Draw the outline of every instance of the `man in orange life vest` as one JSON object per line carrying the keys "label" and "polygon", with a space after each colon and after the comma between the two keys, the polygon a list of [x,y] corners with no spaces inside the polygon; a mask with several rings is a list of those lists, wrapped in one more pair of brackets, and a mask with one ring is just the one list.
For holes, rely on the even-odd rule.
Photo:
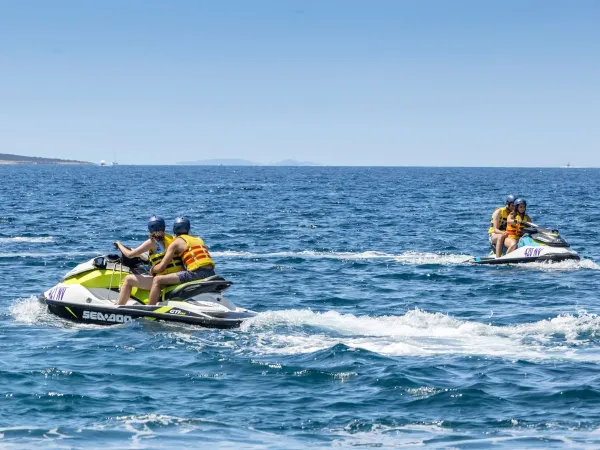
{"label": "man in orange life vest", "polygon": [[185,283],[209,277],[215,275],[214,269],[215,265],[201,238],[189,235],[190,227],[190,221],[184,217],[180,217],[175,220],[173,227],[173,232],[177,237],[169,246],[161,262],[152,268],[150,272],[153,275],[161,272],[171,261],[174,257],[178,256],[183,262],[186,270],[175,273],[155,276],[152,282],[152,286],[150,291],[148,304],[153,305],[157,304],[159,299],[161,290],[164,286]]}

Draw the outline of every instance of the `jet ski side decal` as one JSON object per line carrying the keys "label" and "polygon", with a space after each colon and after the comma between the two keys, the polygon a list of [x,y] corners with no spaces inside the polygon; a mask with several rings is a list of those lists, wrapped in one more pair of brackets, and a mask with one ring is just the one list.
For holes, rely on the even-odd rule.
{"label": "jet ski side decal", "polygon": [[70,313],[77,319],[78,319],[77,315],[67,306],[65,306],[65,309]]}
{"label": "jet ski side decal", "polygon": [[115,323],[127,323],[133,321],[133,317],[128,315],[110,313],[105,313],[93,311],[84,310],[83,312],[82,319],[87,320]]}

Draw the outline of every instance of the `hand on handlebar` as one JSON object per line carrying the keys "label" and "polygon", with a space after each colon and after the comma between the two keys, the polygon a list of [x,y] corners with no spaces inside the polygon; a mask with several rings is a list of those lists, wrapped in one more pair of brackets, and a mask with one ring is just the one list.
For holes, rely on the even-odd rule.
{"label": "hand on handlebar", "polygon": [[119,244],[121,243],[119,241],[115,241],[114,243],[113,241],[113,247],[114,245],[115,249],[120,250]]}

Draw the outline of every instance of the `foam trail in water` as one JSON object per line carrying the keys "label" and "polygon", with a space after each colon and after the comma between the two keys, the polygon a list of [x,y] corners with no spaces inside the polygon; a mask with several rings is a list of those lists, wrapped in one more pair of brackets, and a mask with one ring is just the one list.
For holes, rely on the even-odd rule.
{"label": "foam trail in water", "polygon": [[[466,254],[438,253],[409,251],[398,254],[373,251],[357,252],[321,252],[306,250],[308,251],[286,252],[256,253],[243,251],[223,251],[211,252],[212,256],[227,258],[250,258],[254,259],[287,258],[355,260],[388,260],[407,265],[457,265],[466,264],[474,257]],[[585,269],[592,270],[600,270],[600,265],[589,259],[583,259],[579,261],[545,262],[521,264],[514,264],[510,267],[521,267],[545,271],[568,271]]]}
{"label": "foam trail in water", "polygon": [[387,253],[373,251],[357,252],[324,252],[305,250],[307,251],[289,252],[255,253],[240,251],[224,251],[210,252],[214,256],[220,257],[241,258],[287,258],[326,259],[349,260],[371,260],[380,259],[393,260],[400,263],[407,264],[461,264],[472,258],[472,256],[463,254],[427,253],[410,251],[399,254]]}
{"label": "foam trail in water", "polygon": [[569,260],[558,262],[537,262],[519,265],[525,268],[547,271],[571,271],[584,269],[593,270],[600,270],[600,265],[589,259],[582,259],[578,261],[574,260]]}
{"label": "foam trail in water", "polygon": [[[360,348],[389,356],[424,356],[442,354],[464,354],[485,355],[532,360],[554,358],[561,358],[600,361],[600,352],[591,347],[575,348],[587,343],[586,335],[593,336],[600,332],[600,317],[584,312],[577,315],[562,315],[548,320],[512,326],[501,326],[458,320],[442,313],[430,313],[418,309],[409,311],[404,316],[389,316],[379,317],[343,315],[336,312],[316,313],[309,310],[290,310],[263,313],[242,325],[242,330],[259,333],[255,351],[263,353],[290,354],[315,352],[341,344],[354,348]],[[300,329],[308,326],[321,329],[322,333],[308,334]],[[293,328],[300,328],[297,333]]]}
{"label": "foam trail in water", "polygon": [[0,238],[0,243],[22,243],[20,242],[29,243],[51,243],[56,241],[53,237],[22,237],[18,236],[16,237],[9,237],[11,238],[3,237]]}

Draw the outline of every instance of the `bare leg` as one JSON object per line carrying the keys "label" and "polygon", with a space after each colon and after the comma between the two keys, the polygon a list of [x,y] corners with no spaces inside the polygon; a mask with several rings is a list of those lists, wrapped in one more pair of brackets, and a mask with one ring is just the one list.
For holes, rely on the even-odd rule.
{"label": "bare leg", "polygon": [[504,245],[506,237],[506,236],[500,234],[496,235],[498,236],[496,244],[496,255],[497,257],[501,257],[502,255]]}
{"label": "bare leg", "polygon": [[156,305],[159,299],[161,290],[164,286],[179,284],[180,282],[179,278],[176,273],[171,274],[155,276],[152,282],[149,298],[148,305]]}
{"label": "bare leg", "polygon": [[149,290],[152,284],[152,277],[148,275],[128,275],[124,280],[123,284],[121,288],[117,305],[125,305],[130,298],[132,287],[138,287],[142,289]]}
{"label": "bare leg", "polygon": [[511,253],[513,251],[517,248],[517,242],[515,239],[508,237],[507,237],[505,241],[506,246],[508,247],[507,252],[507,254]]}

